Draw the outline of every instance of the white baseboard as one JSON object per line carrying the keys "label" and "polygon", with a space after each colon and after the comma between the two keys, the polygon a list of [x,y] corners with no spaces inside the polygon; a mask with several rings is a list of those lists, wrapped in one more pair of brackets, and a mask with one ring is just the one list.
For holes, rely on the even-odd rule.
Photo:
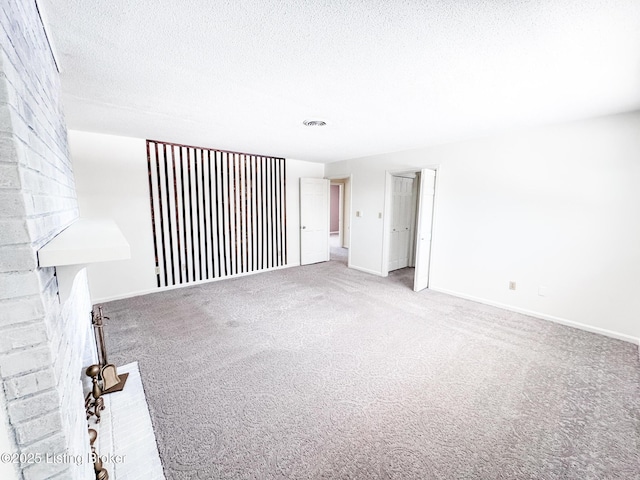
{"label": "white baseboard", "polygon": [[640,340],[639,338],[613,331],[558,317],[545,314],[540,312],[524,309],[510,305],[497,302],[445,289],[434,287],[429,287],[429,289],[435,291],[470,300],[480,303],[527,315],[567,326],[621,340],[632,343],[639,346],[639,357],[640,355]]}
{"label": "white baseboard", "polygon": [[216,278],[197,281],[184,284],[161,287],[157,287],[131,292],[125,294],[92,299],[92,304],[96,304],[129,298],[155,293],[167,291],[215,282],[223,280],[242,277],[252,275],[299,266],[299,263],[295,264],[289,264],[282,266],[270,268],[252,272],[248,272]]}
{"label": "white baseboard", "polygon": [[368,269],[360,267],[351,264],[347,266],[349,268],[360,271],[370,274],[382,277],[386,276],[381,273],[381,272]]}

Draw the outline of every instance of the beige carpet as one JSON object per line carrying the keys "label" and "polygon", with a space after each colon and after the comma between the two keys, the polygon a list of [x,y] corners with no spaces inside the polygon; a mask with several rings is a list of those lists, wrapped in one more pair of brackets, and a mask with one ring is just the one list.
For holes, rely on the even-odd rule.
{"label": "beige carpet", "polygon": [[417,294],[410,290],[412,270],[401,270],[384,279],[347,269],[342,261],[332,261],[107,303],[104,312],[111,318],[105,327],[110,360],[122,364],[138,360],[165,473],[169,479],[640,479],[640,369],[638,351],[634,345],[430,291]]}

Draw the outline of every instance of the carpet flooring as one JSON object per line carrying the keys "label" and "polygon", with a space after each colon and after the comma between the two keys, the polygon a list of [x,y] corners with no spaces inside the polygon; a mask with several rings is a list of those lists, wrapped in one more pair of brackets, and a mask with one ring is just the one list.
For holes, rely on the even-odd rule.
{"label": "carpet flooring", "polygon": [[259,274],[107,303],[103,307],[110,318],[105,327],[109,360],[121,364],[138,361],[166,479],[613,479],[640,480],[640,366],[635,345],[431,291],[415,294],[411,289],[413,269],[403,269],[383,279],[346,268],[344,259]]}

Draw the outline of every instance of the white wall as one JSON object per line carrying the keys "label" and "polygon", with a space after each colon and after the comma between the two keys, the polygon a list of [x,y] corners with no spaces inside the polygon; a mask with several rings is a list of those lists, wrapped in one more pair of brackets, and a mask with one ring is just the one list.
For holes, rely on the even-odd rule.
{"label": "white wall", "polygon": [[[579,324],[588,329],[630,340],[640,338],[640,247],[640,112],[514,133],[498,137],[463,142],[334,163],[327,166],[327,176],[353,175],[353,212],[361,210],[362,218],[352,217],[351,260],[354,267],[380,274],[382,270],[383,221],[376,214],[384,210],[385,172],[438,166],[431,276],[431,288],[533,314],[565,323]],[[509,280],[517,281],[517,291],[508,290]],[[546,296],[537,295],[540,286],[546,287]]]}
{"label": "white wall", "polygon": [[[149,198],[146,144],[144,139],[130,138],[70,130],[69,139],[81,217],[107,217],[115,220],[131,245],[131,260],[94,264],[88,267],[90,287],[93,301],[98,302],[156,291],[156,280]],[[288,266],[299,265],[299,178],[303,176],[322,178],[325,165],[287,159],[287,216]]]}
{"label": "white wall", "polygon": [[69,140],[81,217],[90,218],[111,218],[115,220],[130,244],[131,259],[90,265],[87,270],[93,303],[106,299],[149,290],[155,286],[155,269],[148,188],[148,178],[145,140],[69,130]]}

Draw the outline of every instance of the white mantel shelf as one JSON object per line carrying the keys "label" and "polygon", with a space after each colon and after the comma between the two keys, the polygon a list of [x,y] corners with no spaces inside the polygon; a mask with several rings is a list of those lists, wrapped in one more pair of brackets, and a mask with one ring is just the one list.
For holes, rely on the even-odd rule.
{"label": "white mantel shelf", "polygon": [[130,259],[130,246],[117,225],[113,220],[105,219],[78,219],[49,242],[38,251],[39,267],[45,267],[84,264],[115,260]]}
{"label": "white mantel shelf", "polygon": [[56,273],[61,300],[68,298],[74,280],[77,273],[88,264],[100,262],[130,259],[131,255],[129,244],[117,225],[112,219],[78,219],[55,237],[38,251],[38,261],[40,267],[56,267]]}

